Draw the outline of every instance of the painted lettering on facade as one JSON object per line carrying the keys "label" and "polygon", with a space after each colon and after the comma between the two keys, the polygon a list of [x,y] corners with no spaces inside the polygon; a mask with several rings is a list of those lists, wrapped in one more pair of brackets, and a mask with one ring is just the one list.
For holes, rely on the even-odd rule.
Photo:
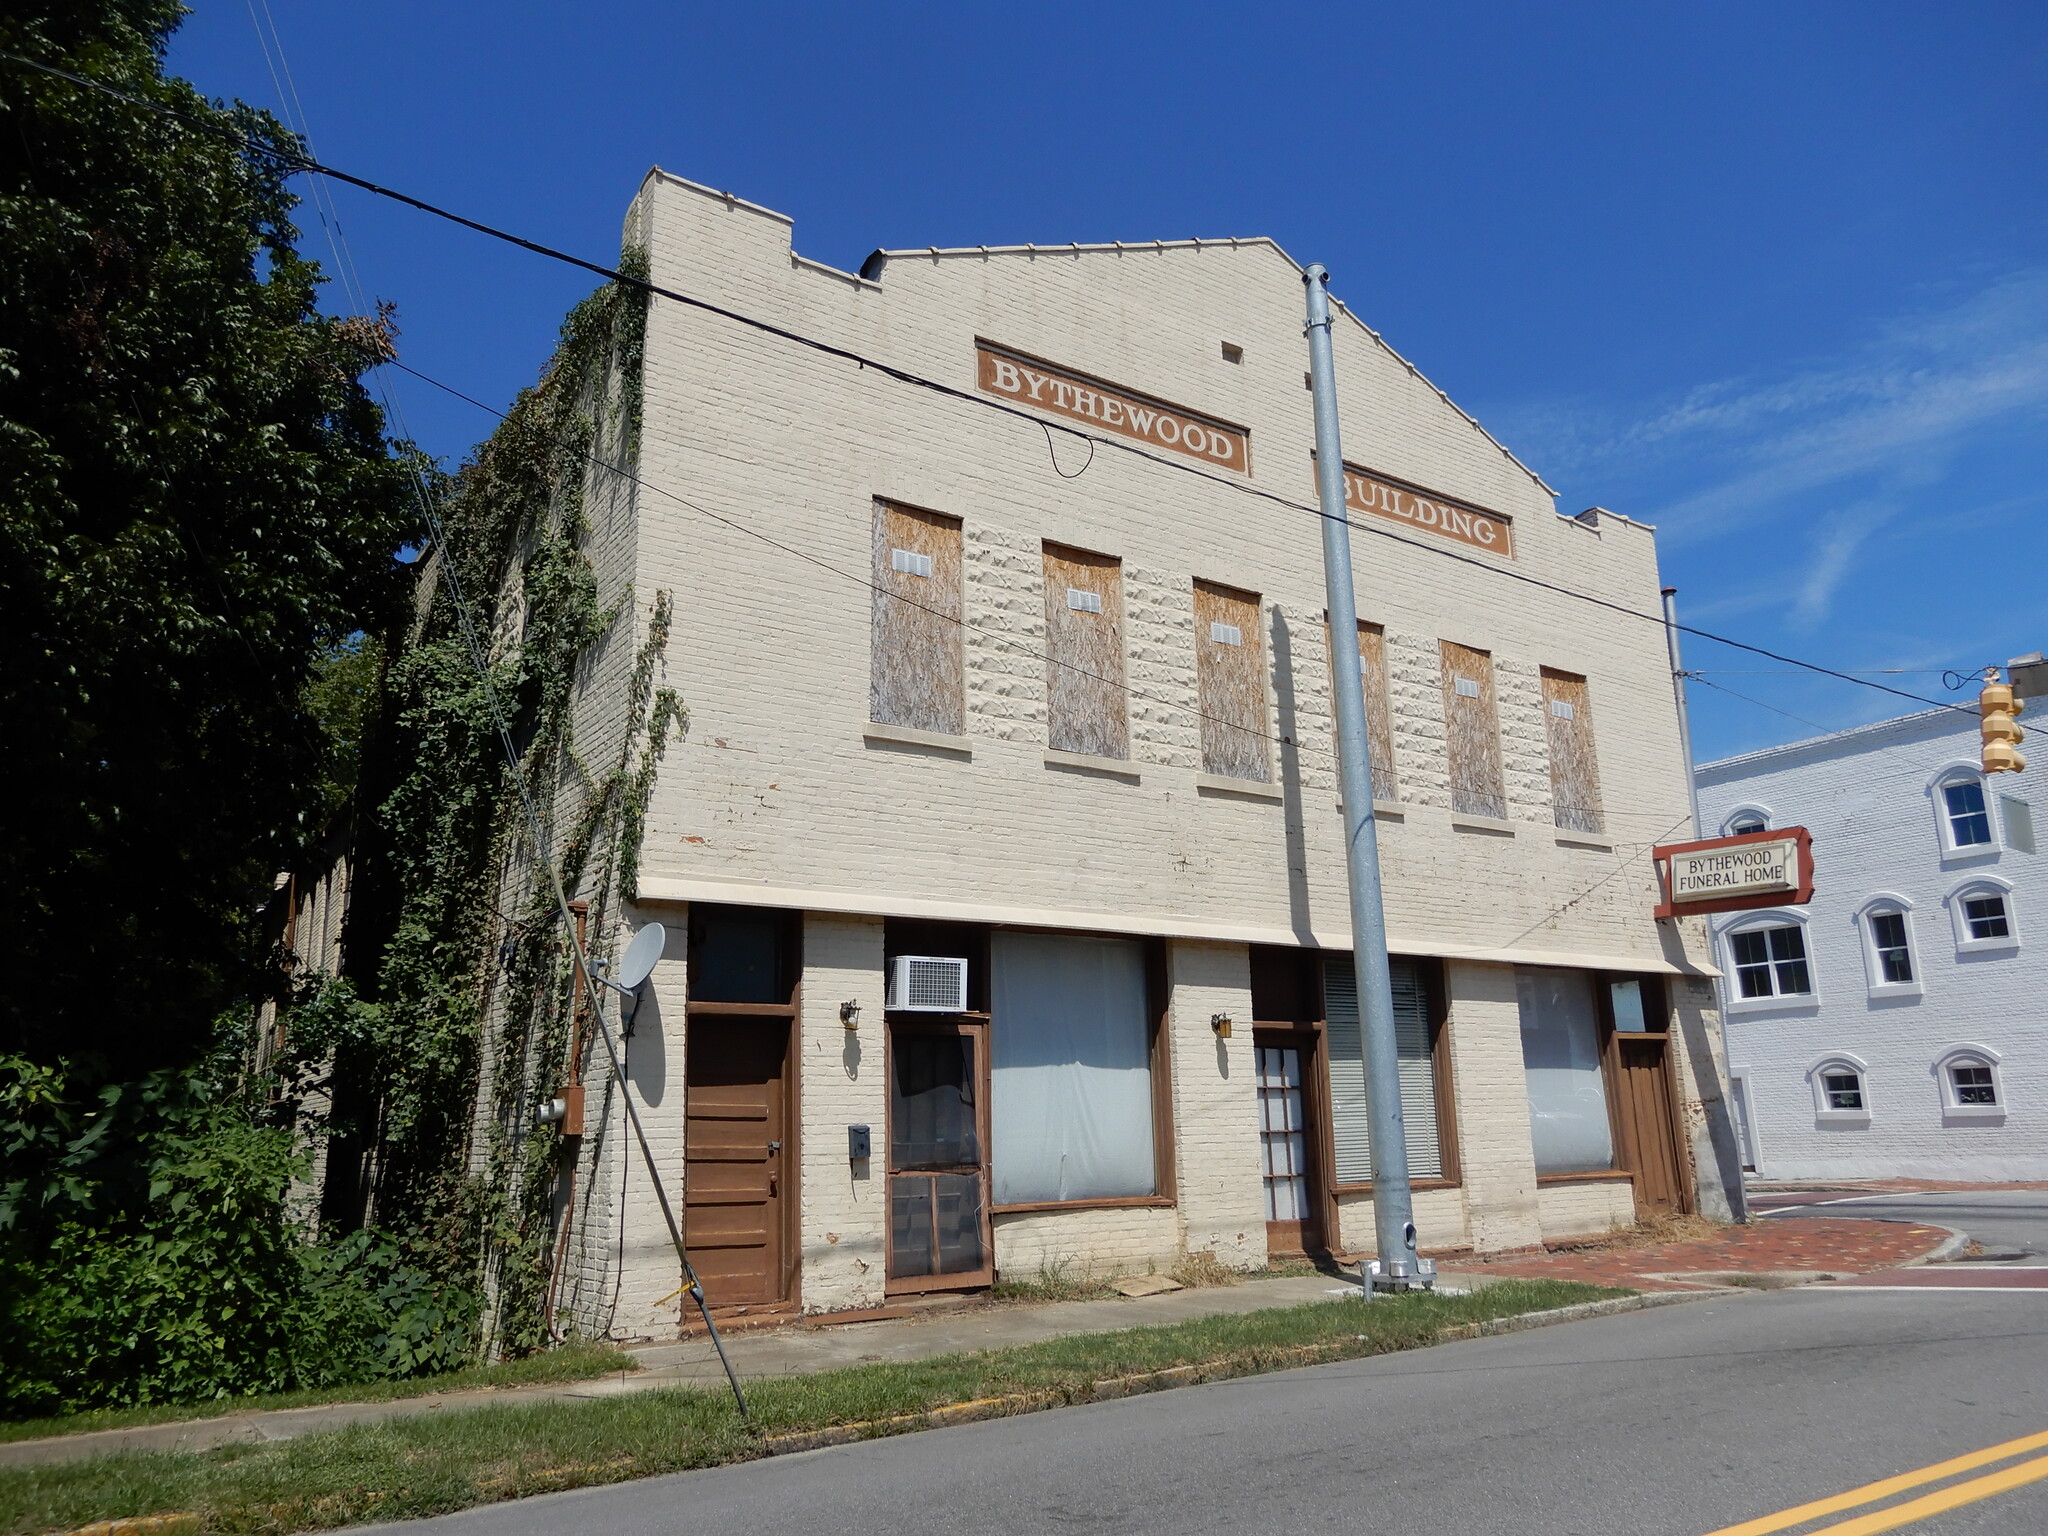
{"label": "painted lettering on facade", "polygon": [[1031,407],[1088,423],[1240,473],[1249,474],[1249,436],[1241,429],[1228,426],[1110,388],[982,345],[978,347],[978,383],[984,391]]}
{"label": "painted lettering on facade", "polygon": [[1799,883],[1799,845],[1795,838],[1670,854],[1668,887],[1674,903],[1795,889]]}
{"label": "painted lettering on facade", "polygon": [[1355,512],[1367,512],[1514,559],[1512,523],[1504,517],[1424,495],[1390,483],[1348,462],[1344,474],[1346,505]]}

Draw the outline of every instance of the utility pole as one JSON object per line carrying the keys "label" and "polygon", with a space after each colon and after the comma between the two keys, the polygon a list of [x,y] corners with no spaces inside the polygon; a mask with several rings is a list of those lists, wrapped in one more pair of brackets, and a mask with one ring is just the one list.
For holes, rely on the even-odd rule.
{"label": "utility pole", "polygon": [[[1688,676],[1683,667],[1675,603],[1676,587],[1662,587],[1661,596],[1693,838],[1704,837],[1690,731],[1686,680]],[[1733,1083],[1726,1083],[1719,1112],[1707,1107],[1707,1126],[1710,1140],[1722,1173],[1722,1183],[1728,1198],[1731,1218],[1738,1223],[1749,1221],[1746,1193],[1741,1174],[1743,1164],[1728,1096],[1734,1092]],[[1725,988],[1716,983],[1716,996],[1725,1022]]]}
{"label": "utility pole", "polygon": [[1436,1266],[1417,1257],[1411,1185],[1399,1085],[1398,1060],[1375,823],[1336,391],[1326,269],[1317,263],[1306,268],[1307,324],[1315,418],[1316,462],[1322,529],[1354,958],[1368,1106],[1377,1261],[1362,1273],[1368,1292],[1432,1286]]}

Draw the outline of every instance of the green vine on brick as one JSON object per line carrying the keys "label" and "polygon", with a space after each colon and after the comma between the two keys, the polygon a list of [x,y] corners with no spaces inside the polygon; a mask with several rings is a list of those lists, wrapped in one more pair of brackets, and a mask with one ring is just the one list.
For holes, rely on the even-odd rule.
{"label": "green vine on brick", "polygon": [[[567,316],[553,360],[459,473],[430,480],[445,538],[423,562],[412,632],[391,642],[380,730],[373,735],[359,801],[376,809],[362,818],[344,977],[306,987],[290,1024],[294,1064],[333,1072],[325,1214],[331,1223],[400,1233],[408,1261],[486,1297],[478,1343],[494,1354],[517,1354],[546,1343],[555,1190],[569,1143],[532,1113],[569,1078],[573,966],[544,859],[572,897],[586,901],[591,949],[602,954],[635,885],[647,805],[667,742],[687,731],[687,713],[673,689],[657,685],[670,626],[670,594],[656,593],[622,691],[603,688],[618,631],[635,607],[630,588],[605,606],[588,551],[592,511],[629,508],[638,448],[646,294],[614,283],[596,291]],[[583,723],[620,736],[594,764],[576,738],[584,690],[604,703],[604,718]],[[541,825],[538,847],[497,732],[494,704],[508,725]],[[644,277],[645,254],[628,250],[621,269]],[[486,651],[488,688],[471,645]],[[468,630],[450,589],[462,592]]]}

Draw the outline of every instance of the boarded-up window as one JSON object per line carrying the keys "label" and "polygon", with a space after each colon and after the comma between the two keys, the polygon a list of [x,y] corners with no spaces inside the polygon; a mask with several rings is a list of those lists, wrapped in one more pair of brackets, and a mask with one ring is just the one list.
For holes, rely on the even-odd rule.
{"label": "boarded-up window", "polygon": [[1210,774],[1264,782],[1271,777],[1266,730],[1267,705],[1260,602],[1257,595],[1199,580],[1193,583],[1198,692],[1204,770]]}
{"label": "boarded-up window", "polygon": [[873,597],[870,717],[872,721],[955,735],[964,732],[964,687],[961,631],[961,521],[944,515],[876,503],[873,538]]}
{"label": "boarded-up window", "polygon": [[[1338,1186],[1367,1183],[1372,1179],[1367,1098],[1359,1006],[1353,959],[1349,954],[1331,954],[1324,961],[1325,1020],[1335,1175]],[[1444,1168],[1432,1019],[1427,985],[1419,965],[1413,960],[1390,957],[1401,1106],[1411,1178],[1441,1178]]]}
{"label": "boarded-up window", "polygon": [[1605,830],[1586,681],[1584,677],[1543,667],[1541,675],[1553,799],[1555,825],[1560,829],[1597,834]]}
{"label": "boarded-up window", "polygon": [[1447,734],[1448,764],[1453,813],[1504,819],[1506,811],[1492,660],[1490,654],[1449,641],[1441,641],[1442,686]]}
{"label": "boarded-up window", "polygon": [[1398,783],[1394,772],[1388,678],[1386,668],[1384,631],[1381,625],[1359,621],[1359,646],[1373,796],[1376,801],[1393,802],[1398,799]]}
{"label": "boarded-up window", "polygon": [[1113,558],[1049,543],[1043,552],[1048,649],[1048,745],[1054,750],[1120,759],[1128,757],[1128,734],[1124,694],[1124,654],[1120,562]]}

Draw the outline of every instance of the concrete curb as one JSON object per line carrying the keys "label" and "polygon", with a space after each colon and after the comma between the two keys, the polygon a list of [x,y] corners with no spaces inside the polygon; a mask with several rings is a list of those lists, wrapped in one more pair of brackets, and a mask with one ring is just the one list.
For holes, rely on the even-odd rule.
{"label": "concrete curb", "polygon": [[1950,1233],[1947,1238],[1926,1254],[1897,1267],[1908,1268],[1952,1261],[1972,1240],[1966,1232],[1937,1223],[1921,1221],[1913,1224],[1922,1226],[1935,1227]]}
{"label": "concrete curb", "polygon": [[[1262,1374],[1293,1368],[1268,1356],[1268,1362],[1254,1366],[1227,1359],[1096,1381],[1083,1393],[1038,1392],[975,1400],[928,1411],[771,1437],[762,1444],[765,1456],[777,1456],[844,1445],[928,1429],[983,1421]],[[1578,1304],[1481,1322],[1444,1327],[1422,1348],[1720,1296],[1748,1293],[1735,1290],[1703,1290],[1688,1292],[1658,1292]],[[1373,1356],[1343,1356],[1324,1360],[1321,1346],[1303,1346],[1281,1353],[1280,1361],[1291,1355],[1302,1365],[1321,1363],[1337,1364]]]}

